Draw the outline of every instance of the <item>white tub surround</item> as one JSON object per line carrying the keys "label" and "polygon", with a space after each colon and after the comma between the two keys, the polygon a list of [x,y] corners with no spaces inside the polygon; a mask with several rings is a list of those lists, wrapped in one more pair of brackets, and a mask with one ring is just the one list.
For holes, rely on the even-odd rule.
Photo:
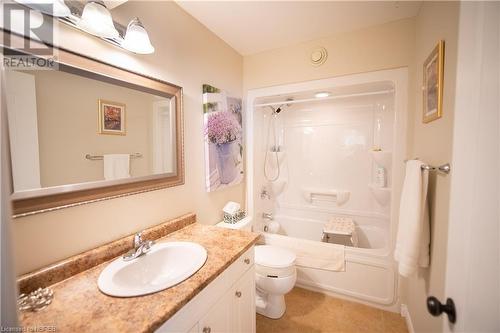
{"label": "white tub surround", "polygon": [[[393,310],[397,310],[397,281],[393,251],[399,208],[399,199],[404,172],[407,106],[407,68],[400,68],[252,90],[248,92],[246,117],[247,211],[253,218],[253,230],[263,232],[264,242],[293,250],[297,256],[297,281],[299,285]],[[354,220],[357,247],[343,246],[322,241],[339,241],[339,237],[324,237],[324,225],[333,217],[345,217]],[[328,98],[314,98],[318,91],[329,91]]]}

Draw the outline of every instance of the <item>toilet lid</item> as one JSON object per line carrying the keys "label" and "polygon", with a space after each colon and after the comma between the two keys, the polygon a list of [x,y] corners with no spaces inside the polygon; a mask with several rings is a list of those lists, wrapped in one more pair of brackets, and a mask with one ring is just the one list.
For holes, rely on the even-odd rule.
{"label": "toilet lid", "polygon": [[288,250],[281,248],[269,245],[260,245],[255,247],[255,262],[256,264],[268,267],[279,268],[288,267],[293,265],[297,256],[292,252]]}

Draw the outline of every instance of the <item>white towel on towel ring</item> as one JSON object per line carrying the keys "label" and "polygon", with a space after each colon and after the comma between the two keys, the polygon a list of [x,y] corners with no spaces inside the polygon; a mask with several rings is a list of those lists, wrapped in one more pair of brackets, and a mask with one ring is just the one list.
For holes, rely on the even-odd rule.
{"label": "white towel on towel ring", "polygon": [[411,276],[417,271],[418,267],[429,267],[429,261],[430,228],[429,215],[427,203],[428,170],[422,169],[423,162],[418,160],[409,160],[406,164],[406,173],[400,202],[399,221],[394,257],[398,264],[399,273],[403,276],[407,277]]}

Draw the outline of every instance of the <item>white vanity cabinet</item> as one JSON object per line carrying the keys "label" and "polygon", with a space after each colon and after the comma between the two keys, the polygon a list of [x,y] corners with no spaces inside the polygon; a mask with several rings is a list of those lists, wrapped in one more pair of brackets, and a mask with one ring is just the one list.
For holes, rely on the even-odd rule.
{"label": "white vanity cabinet", "polygon": [[255,307],[255,285],[254,252],[253,246],[243,254],[195,297],[159,328],[156,332],[221,333],[255,333],[256,314]]}
{"label": "white vanity cabinet", "polygon": [[232,314],[233,325],[232,326],[233,332],[240,332],[251,333],[255,332],[256,319],[255,280],[255,271],[253,265],[252,268],[245,273],[236,284],[232,290],[233,297]]}

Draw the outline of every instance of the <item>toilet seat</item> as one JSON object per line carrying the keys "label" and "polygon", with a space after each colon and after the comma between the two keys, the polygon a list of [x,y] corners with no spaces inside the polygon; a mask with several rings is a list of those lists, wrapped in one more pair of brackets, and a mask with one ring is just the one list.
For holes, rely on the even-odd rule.
{"label": "toilet seat", "polygon": [[255,247],[255,265],[256,273],[260,275],[272,278],[281,278],[288,277],[295,274],[295,265],[296,255],[291,251],[281,248],[269,245],[259,245]]}

